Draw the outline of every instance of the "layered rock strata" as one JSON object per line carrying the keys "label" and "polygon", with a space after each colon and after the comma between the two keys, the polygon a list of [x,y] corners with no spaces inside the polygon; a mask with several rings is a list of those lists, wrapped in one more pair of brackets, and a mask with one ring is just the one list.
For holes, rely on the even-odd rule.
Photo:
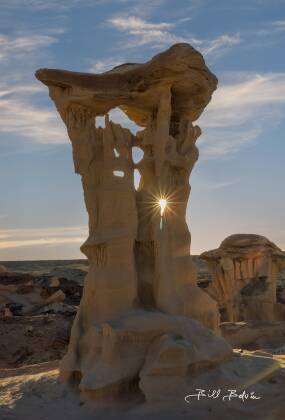
{"label": "layered rock strata", "polygon": [[220,307],[224,309],[225,313],[224,320],[229,321],[252,320],[266,320],[285,319],[285,306],[276,302],[276,290],[277,274],[285,268],[285,253],[280,250],[276,245],[263,236],[251,234],[236,234],[230,236],[223,241],[218,249],[205,252],[200,257],[206,261],[213,280],[206,290],[218,303]]}

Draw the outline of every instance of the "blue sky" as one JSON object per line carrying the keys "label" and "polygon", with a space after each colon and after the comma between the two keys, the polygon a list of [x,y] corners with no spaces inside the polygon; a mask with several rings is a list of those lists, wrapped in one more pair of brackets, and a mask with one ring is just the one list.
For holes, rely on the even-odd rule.
{"label": "blue sky", "polygon": [[[200,150],[200,158],[191,176],[192,188],[187,219],[192,235],[192,254],[216,247],[228,235],[234,233],[261,233],[285,249],[285,196],[284,192],[285,172],[285,0],[47,0],[0,0],[0,260],[81,258],[79,247],[87,234],[87,219],[79,177],[74,174],[70,144],[63,125],[59,119],[46,89],[35,80],[34,71],[41,67],[64,68],[71,70],[101,72],[123,62],[143,62],[176,42],[188,42],[204,54],[207,64],[219,79],[219,87],[211,102],[198,122],[203,132],[197,144]],[[113,119],[134,128],[120,112],[114,110]]]}

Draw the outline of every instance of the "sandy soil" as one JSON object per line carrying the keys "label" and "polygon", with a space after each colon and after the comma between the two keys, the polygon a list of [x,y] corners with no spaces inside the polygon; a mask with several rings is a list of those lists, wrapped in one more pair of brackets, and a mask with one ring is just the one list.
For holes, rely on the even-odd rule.
{"label": "sandy soil", "polygon": [[72,322],[71,318],[58,315],[31,316],[27,316],[7,318],[0,319],[0,368],[16,368],[22,366],[60,359],[65,352],[69,339],[69,335]]}
{"label": "sandy soil", "polygon": [[[233,420],[250,420],[256,418],[262,420],[284,420],[284,412],[285,366],[285,355],[277,357],[282,366],[275,377],[260,383],[257,393],[262,396],[261,400],[255,401],[249,401],[215,402],[208,400],[204,403],[200,401],[189,405],[184,402],[184,395],[180,407],[167,407],[167,403],[163,405],[155,405],[147,406],[143,404],[135,406],[126,403],[118,405],[109,402],[107,406],[81,404],[75,391],[66,387],[58,382],[58,361],[42,363],[13,369],[0,369],[0,386],[1,394],[0,416],[1,420],[61,420],[66,417],[70,420],[131,419],[155,419],[159,418],[168,420],[173,419],[213,419],[218,420],[229,418]],[[252,354],[248,352],[247,356]]]}
{"label": "sandy soil", "polygon": [[[148,405],[127,399],[119,404],[114,401],[106,404],[83,404],[77,391],[58,382],[58,362],[66,350],[73,316],[62,314],[39,314],[41,315],[2,317],[0,321],[0,420],[61,420],[65,418],[71,420],[148,419],[193,419],[220,420],[230,418],[230,420],[285,420],[285,321],[270,325],[265,323],[235,323],[223,324],[222,329],[228,340],[244,350],[237,350],[234,360],[218,372],[217,377],[225,377],[246,378],[253,383],[257,394],[261,396],[260,400],[243,402],[237,399],[230,402],[207,399],[203,401],[193,401],[188,405],[184,400],[185,395],[181,395],[181,405],[173,407],[167,405],[167,401],[161,405]],[[53,262],[45,261],[0,263],[6,266],[9,270],[40,275],[50,275],[75,281],[82,286],[87,267],[87,260]],[[205,266],[197,258],[199,282],[206,284],[210,279]],[[272,362],[276,366],[269,375],[267,367]],[[258,364],[265,368],[257,369]],[[68,301],[72,305],[72,299]]]}

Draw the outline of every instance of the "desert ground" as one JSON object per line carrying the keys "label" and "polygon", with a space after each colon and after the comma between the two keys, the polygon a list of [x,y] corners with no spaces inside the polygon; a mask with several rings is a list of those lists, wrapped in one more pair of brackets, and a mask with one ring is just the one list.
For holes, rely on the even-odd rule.
{"label": "desert ground", "polygon": [[[68,261],[38,261],[0,262],[1,266],[6,268],[7,272],[2,272],[0,282],[1,287],[0,350],[0,393],[1,399],[0,420],[39,420],[60,419],[67,414],[69,419],[118,418],[118,407],[114,404],[95,408],[81,402],[76,391],[58,382],[58,363],[67,350],[71,325],[80,301],[84,280],[88,266],[86,260],[72,260]],[[230,367],[234,371],[238,360],[242,357],[244,361],[244,370],[249,372],[249,377],[253,378],[256,361],[264,365],[264,371],[272,370],[271,374],[265,373],[264,379],[259,378],[255,394],[262,396],[261,400],[244,402],[238,401],[229,402],[232,418],[252,419],[256,412],[264,419],[269,420],[282,419],[280,411],[284,401],[285,371],[285,321],[250,321],[248,322],[225,322],[221,324],[222,334],[235,349],[235,355]],[[197,401],[190,404],[184,402],[184,395],[182,401],[181,409],[172,413],[172,408],[162,408],[159,404],[146,407],[143,403],[135,406],[129,401],[120,403],[120,412],[128,418],[154,418],[158,415],[162,418],[191,418],[220,419],[226,403],[214,403],[209,400],[205,404]],[[199,286],[204,288],[212,281],[205,262],[198,257],[193,257],[197,266]],[[278,299],[283,302],[285,286],[285,272],[281,272],[278,281]],[[45,303],[50,296],[54,296],[50,303]],[[40,303],[40,294],[44,297],[44,303]],[[246,372],[238,372],[242,375]]]}

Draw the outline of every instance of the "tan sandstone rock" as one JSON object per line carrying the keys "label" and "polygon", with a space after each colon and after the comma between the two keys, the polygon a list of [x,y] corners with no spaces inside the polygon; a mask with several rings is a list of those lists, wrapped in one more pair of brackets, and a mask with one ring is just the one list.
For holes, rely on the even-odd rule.
{"label": "tan sandstone rock", "polygon": [[261,349],[273,351],[273,349],[284,347],[285,327],[285,321],[249,321],[247,322],[225,322],[221,324],[221,329],[223,337],[230,343],[233,348],[237,348],[251,350],[257,350]]}
{"label": "tan sandstone rock", "polygon": [[[36,77],[48,86],[50,95],[65,125],[72,144],[75,171],[81,175],[85,202],[89,217],[89,236],[80,249],[89,259],[89,271],[86,277],[82,299],[73,325],[68,353],[61,363],[61,378],[67,381],[77,380],[83,398],[112,398],[134,387],[139,388],[148,400],[154,379],[153,372],[164,379],[166,371],[171,375],[178,374],[180,386],[187,380],[188,368],[203,363],[209,366],[217,365],[231,356],[231,349],[225,341],[205,328],[209,328],[218,333],[219,316],[216,301],[197,287],[196,274],[190,255],[191,238],[185,218],[190,189],[189,176],[198,157],[198,150],[195,144],[202,131],[192,123],[201,115],[217,85],[217,80],[207,67],[201,54],[187,44],[177,44],[143,64],[124,64],[102,74],[88,74],[57,70],[41,69],[36,72]],[[143,129],[136,134],[109,119],[108,112],[117,106]],[[132,158],[132,149],[135,145],[144,151],[143,159],[136,165]],[[140,172],[141,178],[138,190],[134,188],[134,169]],[[105,127],[96,127],[96,117],[105,115]],[[166,380],[162,379],[159,386],[164,386]]]}
{"label": "tan sandstone rock", "polygon": [[263,236],[251,234],[236,234],[230,236],[223,241],[218,249],[202,253],[200,257],[206,261],[213,280],[210,285],[206,290],[219,304],[226,312],[224,321],[253,320],[264,320],[285,319],[285,306],[277,303],[276,296],[276,289],[277,275],[285,266],[285,253],[280,250],[276,245]]}
{"label": "tan sandstone rock", "polygon": [[62,302],[64,301],[66,297],[65,293],[61,290],[58,290],[50,296],[45,300],[45,304],[56,303]]}
{"label": "tan sandstone rock", "polygon": [[3,273],[8,273],[8,270],[5,266],[1,265],[0,266],[0,274]]}

